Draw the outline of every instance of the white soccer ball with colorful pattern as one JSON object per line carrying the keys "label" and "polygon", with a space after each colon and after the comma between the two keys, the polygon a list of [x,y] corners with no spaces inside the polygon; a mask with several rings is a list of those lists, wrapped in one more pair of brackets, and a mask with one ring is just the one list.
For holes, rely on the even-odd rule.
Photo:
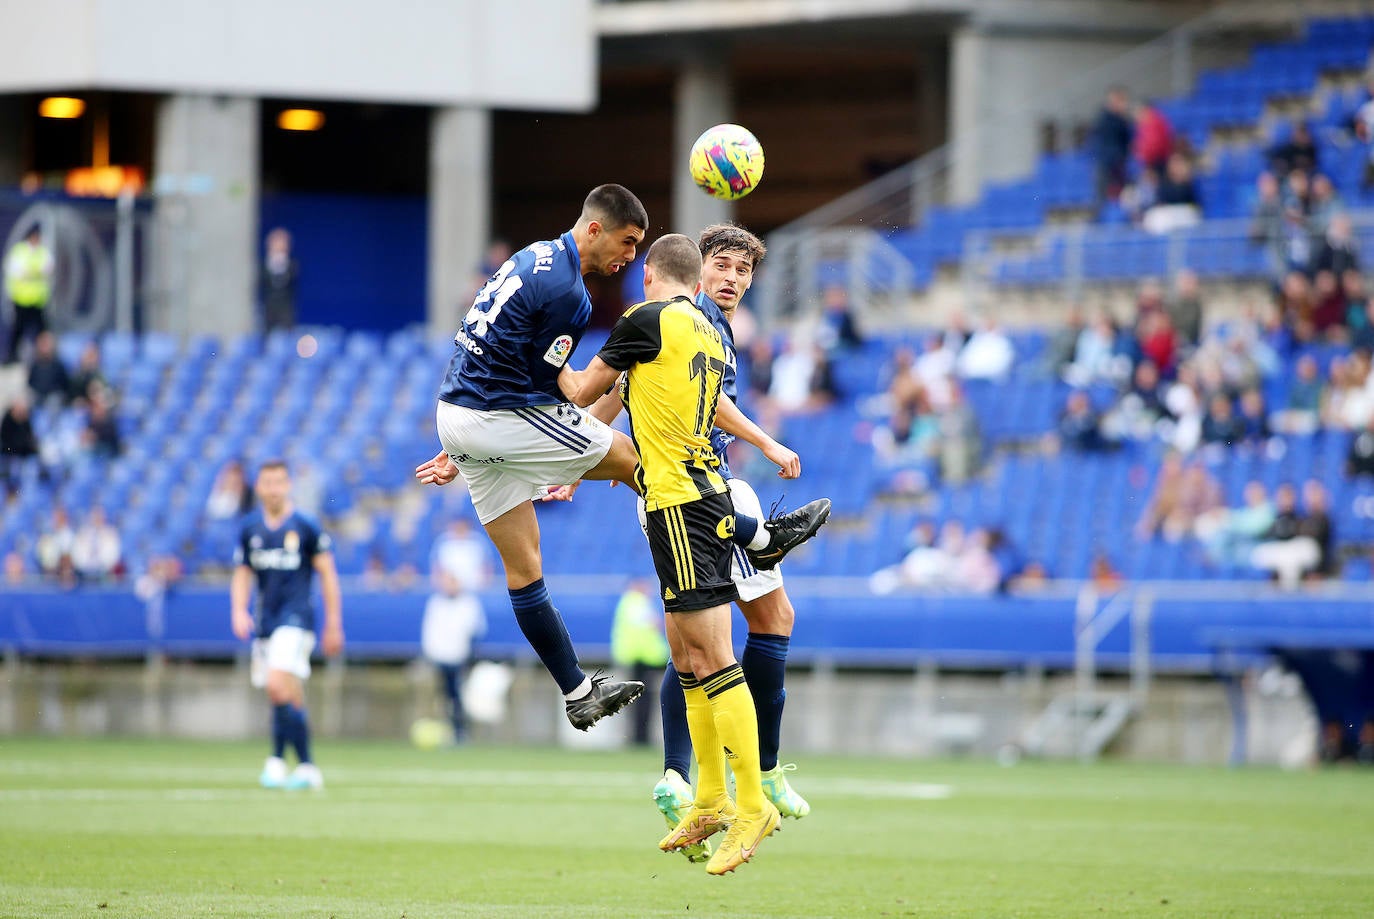
{"label": "white soccer ball with colorful pattern", "polygon": [[758,140],[750,131],[737,124],[721,124],[708,129],[694,142],[688,167],[695,183],[713,197],[732,200],[741,198],[753,191],[761,179],[764,171],[764,153]]}

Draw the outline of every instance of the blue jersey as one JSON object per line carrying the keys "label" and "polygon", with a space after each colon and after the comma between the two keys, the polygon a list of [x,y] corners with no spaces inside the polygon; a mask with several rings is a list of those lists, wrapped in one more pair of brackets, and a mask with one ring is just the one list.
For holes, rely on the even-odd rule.
{"label": "blue jersey", "polygon": [[[731,327],[720,307],[703,292],[696,296],[696,307],[721,334],[726,358],[726,365],[722,381],[722,392],[733,401],[737,403],[737,356]],[[718,471],[723,478],[732,478],[727,461],[727,449],[736,437],[718,428],[713,428],[710,435],[710,441],[720,463]]]}
{"label": "blue jersey", "polygon": [[571,356],[591,319],[592,305],[581,275],[579,254],[570,231],[556,240],[532,244],[508,259],[479,292],[455,337],[456,349],[438,396],[442,401],[479,410],[509,409],[566,402],[556,383],[559,371]]}
{"label": "blue jersey", "polygon": [[258,595],[256,606],[257,636],[266,638],[279,626],[294,626],[315,631],[315,617],[311,594],[314,557],[331,551],[331,539],[311,520],[294,510],[278,528],[269,528],[260,509],[253,512],[245,519],[235,553],[234,564],[249,566],[256,576]]}

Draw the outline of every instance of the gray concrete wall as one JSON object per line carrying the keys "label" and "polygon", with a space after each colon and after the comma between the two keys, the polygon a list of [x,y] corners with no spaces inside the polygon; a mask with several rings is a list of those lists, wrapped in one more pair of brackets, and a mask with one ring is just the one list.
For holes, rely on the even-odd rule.
{"label": "gray concrete wall", "polygon": [[483,108],[449,107],[432,112],[430,137],[428,323],[434,334],[452,335],[472,302],[475,291],[474,276],[491,236],[491,112]]}
{"label": "gray concrete wall", "polygon": [[257,227],[259,215],[259,102],[253,99],[181,94],[163,99],[157,114],[153,188],[159,195],[157,234],[158,277],[162,288],[153,301],[151,327],[175,332],[237,334],[256,328]]}
{"label": "gray concrete wall", "polygon": [[[791,671],[782,749],[789,759],[809,752],[920,757],[962,755],[993,757],[1017,740],[1055,694],[1071,689],[1070,678],[1015,674],[999,675],[881,674],[817,671]],[[265,735],[270,712],[261,692],[250,689],[246,666],[167,664],[34,663],[11,661],[0,670],[0,734],[140,735],[216,739],[249,739]],[[432,670],[420,666],[321,667],[308,686],[313,724],[322,736],[405,739],[413,720],[439,714]],[[1232,714],[1219,681],[1170,678],[1155,681],[1145,715],[1129,725],[1108,753],[1120,758],[1200,764],[1225,764],[1232,745]],[[499,724],[473,726],[476,741],[607,746],[622,743],[629,723],[622,718],[584,736],[572,731],[562,715],[562,700],[542,669],[530,663],[518,668],[509,699],[509,716]],[[1246,682],[1245,695],[1249,724],[1247,755],[1251,763],[1297,765],[1311,759],[1317,729],[1311,709],[1291,678]],[[1124,681],[1103,680],[1103,691],[1125,690]]]}

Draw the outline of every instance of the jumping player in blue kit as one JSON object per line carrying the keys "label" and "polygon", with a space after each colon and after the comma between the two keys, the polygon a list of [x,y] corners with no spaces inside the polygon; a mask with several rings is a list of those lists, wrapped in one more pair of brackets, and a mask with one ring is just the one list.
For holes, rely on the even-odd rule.
{"label": "jumping player in blue kit", "polygon": [[637,457],[629,440],[565,401],[556,379],[587,328],[593,310],[582,276],[593,273],[612,275],[633,260],[648,227],[648,215],[638,198],[622,186],[609,184],[592,189],[573,228],[556,239],[527,246],[505,262],[479,292],[455,337],[455,352],[438,396],[437,425],[443,451],[415,471],[421,483],[444,485],[461,472],[469,488],[474,509],[502,559],[511,602],[519,627],[563,692],[569,722],[582,730],[629,704],[643,692],[643,684],[589,677],[581,668],[563,620],[551,600],[543,579],[538,522],[531,502],[548,487],[585,478],[631,481]]}
{"label": "jumping player in blue kit", "polygon": [[[235,568],[230,585],[232,630],[242,640],[253,638],[251,677],[253,686],[265,689],[272,706],[272,754],[265,762],[259,781],[266,788],[323,788],[323,777],[312,759],[303,685],[311,673],[310,656],[315,644],[316,618],[311,596],[312,575],[319,574],[325,614],[321,643],[326,656],[340,654],[344,643],[341,594],[329,538],[316,523],[294,509],[290,499],[290,476],[285,462],[275,460],[262,464],[254,487],[261,507],[245,519],[235,553]],[[284,755],[288,743],[295,750],[299,764],[288,775]],[[255,581],[257,590],[256,619],[249,609]]]}

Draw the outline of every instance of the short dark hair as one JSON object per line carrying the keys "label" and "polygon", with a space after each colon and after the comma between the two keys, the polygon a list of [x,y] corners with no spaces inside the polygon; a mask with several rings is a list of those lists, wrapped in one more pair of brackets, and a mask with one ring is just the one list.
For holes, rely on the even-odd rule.
{"label": "short dark hair", "polygon": [[277,458],[272,458],[263,462],[258,469],[259,474],[266,471],[279,469],[285,472],[289,475],[290,473],[289,465],[285,459]]}
{"label": "short dark hair", "polygon": [[608,229],[615,229],[632,225],[647,231],[649,223],[646,209],[637,197],[628,189],[618,184],[603,184],[593,189],[585,199],[581,216],[582,220],[598,220]]}
{"label": "short dark hair", "polygon": [[650,247],[645,258],[645,267],[652,266],[656,274],[660,274],[666,278],[687,285],[694,285],[699,281],[701,272],[701,260],[697,246],[690,238],[680,234],[668,234],[657,239]]}
{"label": "short dark hair", "polygon": [[746,229],[737,225],[728,223],[710,225],[701,231],[698,244],[700,256],[703,260],[724,251],[743,251],[750,260],[752,268],[757,268],[767,253],[766,246],[758,237]]}

